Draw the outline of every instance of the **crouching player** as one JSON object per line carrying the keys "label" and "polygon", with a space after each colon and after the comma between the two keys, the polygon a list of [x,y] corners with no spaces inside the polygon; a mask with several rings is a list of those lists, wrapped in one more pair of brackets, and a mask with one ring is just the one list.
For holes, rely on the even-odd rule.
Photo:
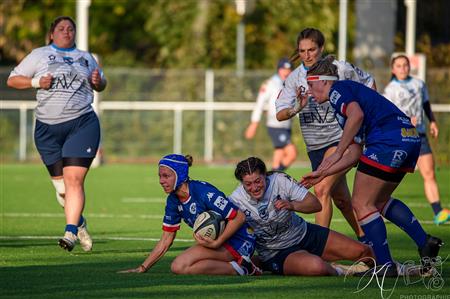
{"label": "crouching player", "polygon": [[159,163],[159,181],[165,193],[169,194],[167,199],[163,224],[163,233],[161,238],[144,262],[136,268],[120,271],[120,273],[128,273],[132,272],[143,273],[153,266],[170,248],[176,236],[176,232],[180,227],[181,219],[192,228],[198,215],[207,210],[212,210],[220,214],[228,222],[222,234],[215,240],[204,238],[194,234],[197,244],[189,248],[175,258],[171,265],[171,271],[176,274],[257,275],[261,274],[261,270],[252,263],[250,258],[254,251],[255,243],[255,238],[252,231],[245,222],[245,216],[233,203],[229,201],[223,193],[211,184],[204,182],[190,179],[188,175],[188,169],[192,164],[192,156],[186,156],[171,154],[162,158]]}

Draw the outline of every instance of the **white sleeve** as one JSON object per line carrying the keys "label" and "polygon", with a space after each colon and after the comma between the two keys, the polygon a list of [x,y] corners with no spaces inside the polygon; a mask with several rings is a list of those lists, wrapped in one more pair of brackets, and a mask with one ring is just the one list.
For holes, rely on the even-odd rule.
{"label": "white sleeve", "polygon": [[277,113],[285,109],[288,109],[294,107],[296,99],[297,92],[297,84],[296,79],[298,75],[296,74],[299,72],[294,71],[287,77],[283,84],[283,87],[275,102],[276,106],[276,111]]}
{"label": "white sleeve", "polygon": [[34,50],[24,58],[11,72],[9,77],[19,76],[23,76],[31,78],[33,78],[37,71],[38,64],[40,60],[41,55],[39,51]]}
{"label": "white sleeve", "polygon": [[354,65],[344,61],[335,61],[335,63],[338,67],[339,79],[343,80],[342,79],[355,81],[363,84],[368,87],[372,87],[374,83],[374,80],[372,76],[368,73],[355,66]]}
{"label": "white sleeve", "polygon": [[92,54],[90,53],[88,53],[89,69],[91,74],[95,69],[98,69],[101,77],[103,81],[105,79],[104,76],[103,70],[100,68],[96,60]]}
{"label": "white sleeve", "polygon": [[277,179],[281,180],[283,185],[284,185],[283,189],[287,191],[287,197],[289,201],[303,201],[307,194],[308,194],[308,190],[297,182],[291,177],[287,174],[281,173],[282,174],[278,174],[278,178]]}
{"label": "white sleeve", "polygon": [[270,82],[272,81],[265,81],[260,87],[257,99],[255,108],[253,110],[251,117],[251,121],[254,122],[259,122],[261,118],[261,116],[265,106],[269,100],[271,95],[270,90]]}

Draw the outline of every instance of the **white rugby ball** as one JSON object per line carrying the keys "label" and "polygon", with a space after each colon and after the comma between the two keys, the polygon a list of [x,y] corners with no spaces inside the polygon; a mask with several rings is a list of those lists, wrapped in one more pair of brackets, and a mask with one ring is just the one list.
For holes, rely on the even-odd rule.
{"label": "white rugby ball", "polygon": [[198,215],[195,221],[193,228],[193,232],[203,237],[208,237],[215,240],[223,231],[225,227],[225,221],[223,220],[221,215],[216,212],[210,210],[202,213]]}

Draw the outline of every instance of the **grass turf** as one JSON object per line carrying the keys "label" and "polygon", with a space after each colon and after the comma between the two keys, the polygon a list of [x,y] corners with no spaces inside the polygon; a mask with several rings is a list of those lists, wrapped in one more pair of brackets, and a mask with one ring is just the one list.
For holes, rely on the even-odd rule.
{"label": "grass turf", "polygon": [[[146,274],[116,274],[120,270],[135,267],[143,261],[160,236],[165,195],[158,184],[157,169],[155,165],[106,165],[90,171],[86,183],[87,200],[84,214],[88,220],[89,229],[94,239],[94,251],[85,254],[78,245],[71,253],[64,252],[56,244],[64,229],[64,213],[55,200],[53,187],[43,166],[26,164],[0,166],[0,298],[58,298],[75,296],[81,298],[270,298],[278,297],[295,298],[357,298],[363,296],[367,298],[386,298],[390,295],[394,298],[450,298],[450,259],[439,270],[440,276],[432,279],[421,279],[413,278],[409,281],[388,279],[384,281],[383,293],[376,282],[365,279],[336,277],[284,277],[269,275],[258,277],[196,276],[179,276],[170,273],[170,264],[174,257],[193,244],[190,230],[184,223],[174,244],[167,254]],[[420,174],[416,173],[407,176],[394,195],[408,203],[427,231],[442,238],[446,243],[450,243],[450,224],[437,227],[431,223],[432,212],[423,195],[423,186]],[[210,167],[193,165],[190,174],[192,178],[209,181],[228,194],[237,186],[232,167]],[[409,237],[393,225],[387,223],[388,236],[393,257],[400,261],[412,260],[418,262],[417,250]],[[450,169],[441,169],[437,172],[443,204],[449,208],[450,183]],[[331,228],[353,237],[350,227],[345,222],[336,208]],[[308,170],[294,167],[287,172],[297,178]],[[450,256],[450,245],[444,245],[439,255],[444,259]],[[313,215],[304,215],[305,220],[313,221]],[[350,186],[354,174],[348,174]]]}

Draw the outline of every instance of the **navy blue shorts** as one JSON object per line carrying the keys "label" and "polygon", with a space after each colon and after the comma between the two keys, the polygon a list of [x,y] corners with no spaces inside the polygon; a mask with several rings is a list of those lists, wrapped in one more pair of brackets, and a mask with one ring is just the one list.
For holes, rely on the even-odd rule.
{"label": "navy blue shorts", "polygon": [[330,232],[329,228],[324,227],[311,223],[307,223],[307,228],[306,233],[303,239],[297,244],[285,249],[281,250],[272,258],[262,263],[262,268],[266,271],[270,271],[274,274],[284,275],[284,263],[286,259],[290,254],[301,250],[305,250],[310,253],[318,256],[322,256]]}
{"label": "navy blue shorts", "polygon": [[334,143],[329,145],[328,146],[318,150],[309,151],[308,154],[309,160],[310,158],[311,166],[313,171],[317,170],[324,158],[325,153],[329,148],[334,147],[338,145],[338,141]]}
{"label": "navy blue shorts", "polygon": [[432,151],[426,134],[419,134],[419,135],[421,139],[421,146],[419,156],[432,153]]}
{"label": "navy blue shorts", "polygon": [[283,148],[289,144],[291,143],[291,129],[279,128],[267,127],[268,133],[271,138],[272,142],[274,148],[279,149]]}
{"label": "navy blue shorts", "polygon": [[100,140],[100,127],[99,120],[96,114],[92,111],[81,116],[73,120],[53,125],[46,124],[36,119],[36,126],[34,136],[36,146],[45,165],[49,166],[59,161],[63,158],[94,158],[98,148]]}

